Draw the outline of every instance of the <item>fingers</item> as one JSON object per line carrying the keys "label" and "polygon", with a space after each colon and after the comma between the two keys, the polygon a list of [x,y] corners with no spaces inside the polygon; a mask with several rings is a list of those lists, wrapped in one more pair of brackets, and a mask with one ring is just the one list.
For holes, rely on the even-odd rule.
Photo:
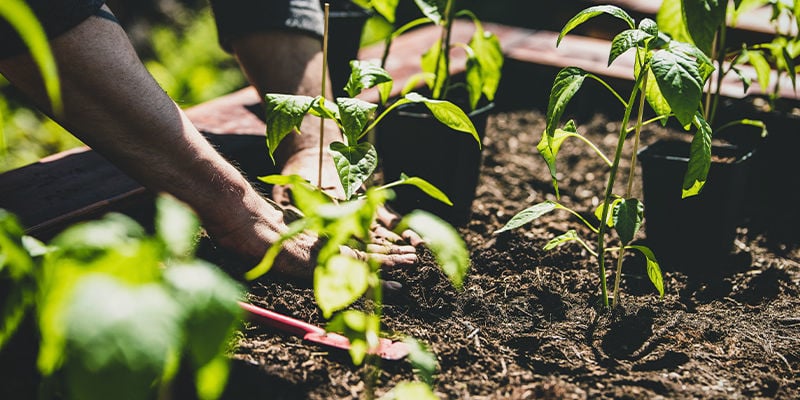
{"label": "fingers", "polygon": [[392,268],[397,267],[414,265],[418,260],[416,253],[416,249],[412,246],[380,245],[369,245],[366,252],[356,250],[346,246],[341,246],[340,250],[343,255],[349,256],[365,262],[369,260],[377,261],[383,267],[387,267]]}
{"label": "fingers", "polygon": [[390,230],[395,228],[400,221],[400,216],[387,207],[382,207],[378,209],[376,217],[377,221],[383,226],[386,231],[392,232],[392,233],[396,239],[390,241],[395,242],[403,240],[410,244],[412,246],[418,246],[424,244],[424,241],[419,234],[409,229],[405,230],[398,235]]}

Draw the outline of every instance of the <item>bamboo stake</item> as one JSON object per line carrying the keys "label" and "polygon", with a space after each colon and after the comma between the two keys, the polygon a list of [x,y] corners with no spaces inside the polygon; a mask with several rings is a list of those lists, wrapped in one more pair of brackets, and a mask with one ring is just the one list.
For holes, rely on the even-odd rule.
{"label": "bamboo stake", "polygon": [[[323,107],[324,105],[326,90],[327,59],[328,45],[328,31],[329,9],[329,3],[324,3],[324,24],[323,47],[323,61],[321,85],[321,96],[323,100]],[[322,190],[322,169],[324,145],[324,126],[325,118],[320,116],[319,152],[318,161],[318,180],[317,185],[320,190]]]}

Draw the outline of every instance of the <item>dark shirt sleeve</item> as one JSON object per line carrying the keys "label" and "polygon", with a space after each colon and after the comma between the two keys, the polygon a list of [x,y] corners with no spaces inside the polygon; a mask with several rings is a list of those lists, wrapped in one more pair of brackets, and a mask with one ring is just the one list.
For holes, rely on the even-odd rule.
{"label": "dark shirt sleeve", "polygon": [[[89,17],[95,14],[105,2],[105,0],[24,0],[34,13],[49,38],[53,38],[76,26]],[[0,59],[24,53],[28,51],[27,47],[15,29],[5,20],[0,17]]]}
{"label": "dark shirt sleeve", "polygon": [[243,35],[259,32],[277,30],[292,30],[322,38],[324,28],[324,17],[319,0],[210,0],[217,26],[220,45],[225,51],[230,51],[230,41]]}

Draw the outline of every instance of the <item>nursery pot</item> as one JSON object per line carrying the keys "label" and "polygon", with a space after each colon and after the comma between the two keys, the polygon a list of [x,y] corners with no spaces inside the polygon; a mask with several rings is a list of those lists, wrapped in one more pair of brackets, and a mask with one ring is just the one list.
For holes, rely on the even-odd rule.
{"label": "nursery pot", "polygon": [[663,267],[689,273],[708,274],[718,267],[725,268],[731,257],[737,226],[743,222],[742,213],[746,195],[747,180],[754,150],[730,145],[712,146],[712,161],[706,183],[698,195],[681,199],[681,188],[689,159],[690,143],[676,140],[661,140],[640,150],[638,157],[641,162],[645,211],[645,230],[648,243]]}
{"label": "nursery pot", "polygon": [[369,12],[347,0],[331,2],[329,13],[328,44],[328,49],[327,53],[331,87],[333,92],[334,98],[347,96],[344,88],[351,72],[349,64],[351,60],[357,59],[364,26],[370,16]]}
{"label": "nursery pot", "polygon": [[[453,225],[462,225],[469,221],[479,176],[481,161],[481,149],[472,135],[451,129],[437,120],[428,110],[426,106],[420,103],[410,103],[399,107],[387,116],[383,124],[376,133],[376,145],[383,172],[384,182],[392,182],[400,178],[401,174],[423,178],[444,192],[454,204],[451,206],[434,199],[415,187],[402,185],[394,188],[397,197],[388,204],[402,215],[418,208],[430,212],[442,218]],[[489,103],[473,111],[468,114],[482,142],[485,135],[488,116],[495,103]]]}

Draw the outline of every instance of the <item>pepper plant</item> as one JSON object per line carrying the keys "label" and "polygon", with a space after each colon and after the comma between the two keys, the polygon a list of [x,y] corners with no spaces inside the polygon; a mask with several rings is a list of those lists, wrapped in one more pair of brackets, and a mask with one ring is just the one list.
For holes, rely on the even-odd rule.
{"label": "pepper plant", "polygon": [[[500,81],[504,58],[499,40],[495,34],[484,29],[483,25],[479,19],[472,11],[466,9],[456,10],[456,0],[415,0],[416,4],[424,16],[413,20],[394,30],[386,39],[384,53],[382,57],[381,66],[385,65],[393,40],[403,33],[425,24],[435,24],[441,28],[441,35],[422,56],[421,61],[422,72],[412,77],[407,83],[403,92],[407,92],[421,80],[425,82],[433,99],[448,99],[449,90],[457,85],[450,81],[451,50],[460,49],[466,53],[466,86],[469,108],[473,111],[483,97],[492,102]],[[474,25],[474,31],[469,43],[452,42],[452,30],[455,19],[466,16]]]}
{"label": "pepper plant", "polygon": [[[0,281],[12,290],[2,296],[4,307],[0,312],[0,350],[26,314],[32,313],[40,339],[37,363],[40,374],[54,384],[43,386],[54,388],[71,398],[90,399],[141,399],[167,395],[170,382],[180,368],[190,366],[195,377],[197,396],[202,399],[219,399],[226,384],[229,367],[227,352],[232,333],[240,323],[241,311],[237,303],[243,292],[241,286],[216,267],[193,257],[199,222],[189,209],[168,196],[157,200],[156,235],[148,235],[140,224],[121,214],[109,214],[101,219],[71,226],[46,245],[23,234],[23,230],[13,215],[0,209]],[[44,390],[41,398],[62,398]]]}
{"label": "pepper plant", "polygon": [[[266,94],[265,101],[268,148],[271,156],[282,139],[293,131],[299,132],[300,123],[307,114],[333,120],[342,132],[344,141],[331,143],[330,149],[344,192],[344,199],[335,199],[300,176],[273,175],[258,178],[268,184],[291,186],[295,205],[299,213],[288,229],[269,249],[259,264],[244,276],[248,279],[255,279],[269,271],[281,249],[283,243],[300,234],[312,234],[324,239],[316,257],[317,266],[314,271],[314,296],[324,318],[329,319],[327,330],[343,333],[351,341],[350,354],[356,366],[368,360],[368,366],[375,367],[377,358],[369,355],[376,349],[381,332],[382,299],[381,266],[370,254],[371,234],[377,210],[395,195],[391,188],[398,185],[413,185],[445,203],[452,204],[445,194],[421,178],[402,176],[400,180],[377,187],[368,187],[368,181],[377,166],[378,154],[370,142],[362,140],[388,113],[403,104],[422,103],[444,124],[478,138],[475,128],[462,110],[450,102],[429,99],[415,93],[408,93],[376,116],[377,105],[355,98],[365,89],[377,86],[380,93],[386,98],[392,82],[388,72],[370,62],[351,61],[352,73],[345,90],[351,97],[337,98],[335,104],[319,97],[278,94]],[[436,216],[423,211],[414,211],[404,217],[396,228],[398,232],[409,229],[418,233],[431,251],[445,274],[456,288],[460,289],[469,266],[469,253],[463,240],[454,228]],[[371,312],[349,309],[352,304],[365,296],[373,306]],[[368,397],[373,397],[372,373],[367,381]],[[355,249],[362,257],[354,257],[342,249]],[[425,352],[411,352],[419,359],[426,359]]]}
{"label": "pepper plant", "polygon": [[[710,164],[711,138],[712,132],[702,113],[702,87],[714,69],[709,58],[693,44],[677,41],[664,34],[653,20],[645,18],[636,24],[627,12],[613,5],[600,5],[584,9],[569,20],[560,33],[558,43],[574,28],[597,16],[608,15],[623,21],[626,28],[613,39],[608,61],[609,65],[625,52],[633,50],[635,59],[634,83],[630,93],[625,98],[600,77],[577,67],[566,67],[557,74],[550,95],[546,119],[546,127],[537,149],[548,165],[558,200],[557,155],[563,143],[570,138],[576,138],[588,144],[603,160],[609,169],[603,200],[594,213],[598,220],[596,224],[584,218],[580,213],[557,201],[545,201],[521,211],[497,232],[507,231],[522,226],[551,211],[566,210],[575,216],[597,236],[596,244],[593,248],[574,229],[553,239],[544,248],[548,250],[566,242],[575,241],[585,247],[589,253],[598,259],[602,300],[605,307],[609,307],[606,272],[606,252],[617,252],[617,261],[612,306],[616,305],[620,297],[619,287],[622,264],[626,250],[637,250],[646,257],[648,276],[662,297],[664,292],[663,280],[657,259],[648,247],[632,243],[643,222],[643,203],[631,195],[635,175],[632,167],[628,174],[625,193],[621,196],[614,193],[622,152],[629,138],[633,146],[631,165],[635,165],[641,129],[644,125],[674,118],[687,130],[694,126],[695,132],[691,148],[691,158],[684,182],[684,193],[689,195],[698,194],[705,182]],[[559,128],[560,121],[566,107],[587,79],[596,81],[611,92],[623,108],[622,122],[613,156],[608,157],[596,146],[578,132],[576,124],[571,120]],[[619,246],[608,247],[609,229],[616,230]],[[645,120],[645,104],[649,104],[655,116]]]}
{"label": "pepper plant", "polygon": [[[793,0],[735,0],[731,2],[720,0],[683,0],[663,2],[659,10],[657,21],[662,30],[674,38],[694,44],[710,58],[714,61],[718,72],[714,80],[709,80],[704,103],[704,117],[713,126],[720,97],[723,78],[732,72],[741,80],[745,94],[752,83],[752,78],[742,71],[742,65],[750,65],[755,71],[757,81],[763,93],[767,94],[773,109],[781,87],[782,76],[788,77],[794,89],[796,85],[796,68],[794,59],[800,56],[800,2]],[[770,41],[762,43],[729,43],[728,36],[729,24],[735,26],[740,16],[748,11],[765,6],[771,7],[772,11],[770,22],[774,31]],[[727,123],[717,128],[718,131],[737,124],[753,125],[764,129],[763,123],[744,119]],[[773,71],[777,72],[773,77]]]}

